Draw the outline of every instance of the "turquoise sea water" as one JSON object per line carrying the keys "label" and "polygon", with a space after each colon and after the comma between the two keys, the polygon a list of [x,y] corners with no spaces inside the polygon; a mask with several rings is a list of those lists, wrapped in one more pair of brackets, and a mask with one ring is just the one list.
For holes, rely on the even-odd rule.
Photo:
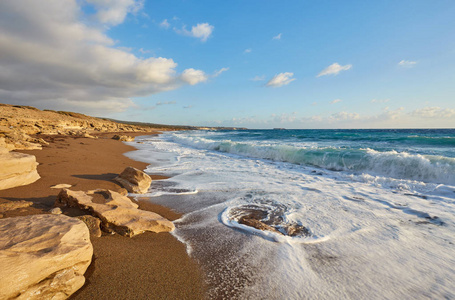
{"label": "turquoise sea water", "polygon": [[311,166],[334,171],[346,171],[356,173],[364,173],[401,179],[417,180],[425,182],[455,184],[455,129],[400,129],[392,130],[264,130],[222,131],[202,133],[200,132],[188,133],[181,137],[177,134],[175,140],[192,146],[251,157]]}
{"label": "turquoise sea water", "polygon": [[[414,130],[263,130],[166,132],[157,137],[140,137],[133,143],[139,150],[132,153],[131,157],[149,162],[146,172],[170,176],[167,180],[154,181],[148,195],[149,200],[184,213],[183,217],[175,222],[175,236],[186,244],[189,255],[199,262],[205,273],[209,299],[455,299],[455,129]],[[261,231],[239,221],[242,217],[252,213],[275,230]],[[296,235],[286,235],[288,228],[305,228]]]}

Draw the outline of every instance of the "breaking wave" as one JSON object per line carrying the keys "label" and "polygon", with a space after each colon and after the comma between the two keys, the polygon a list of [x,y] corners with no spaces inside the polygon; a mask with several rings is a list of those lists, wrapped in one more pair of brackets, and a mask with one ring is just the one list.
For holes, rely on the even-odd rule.
{"label": "breaking wave", "polygon": [[432,155],[411,154],[406,152],[388,151],[378,151],[371,149],[357,149],[338,147],[312,147],[291,145],[269,144],[250,142],[235,142],[230,140],[216,141],[200,137],[172,134],[171,139],[175,142],[191,146],[200,149],[212,150],[255,158],[316,167],[334,171],[346,171],[354,173],[364,173],[376,176],[383,176],[401,179],[444,184],[455,185],[455,158]]}

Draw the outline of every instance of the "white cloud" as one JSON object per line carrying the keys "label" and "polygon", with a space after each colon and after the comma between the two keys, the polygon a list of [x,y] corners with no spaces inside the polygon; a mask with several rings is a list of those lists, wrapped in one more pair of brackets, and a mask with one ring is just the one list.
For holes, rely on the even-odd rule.
{"label": "white cloud", "polygon": [[331,100],[330,104],[334,104],[338,103],[342,101],[341,99],[336,99],[332,101]]}
{"label": "white cloud", "polygon": [[280,33],[272,38],[274,39],[272,40],[280,40],[281,39],[282,33]]}
{"label": "white cloud", "polygon": [[260,75],[256,75],[255,77],[250,80],[255,81],[261,81],[265,80],[265,75],[259,76]]}
{"label": "white cloud", "polygon": [[329,121],[345,121],[358,120],[360,119],[360,115],[357,113],[350,113],[342,111],[342,112],[337,113],[333,114],[329,117]]}
{"label": "white cloud", "polygon": [[207,23],[201,23],[194,26],[192,26],[191,32],[192,36],[200,39],[204,42],[210,37],[215,27]]}
{"label": "white cloud", "polygon": [[244,53],[251,53],[252,51],[252,49],[250,48],[246,49],[245,48]]}
{"label": "white cloud", "polygon": [[291,78],[295,75],[293,73],[289,72],[284,72],[286,73],[281,73],[276,75],[271,79],[267,82],[266,86],[271,87],[280,87],[286,85],[295,80],[295,78]]}
{"label": "white cloud", "polygon": [[165,19],[158,25],[161,27],[167,29],[170,27],[170,24],[167,19]]}
{"label": "white cloud", "polygon": [[[176,71],[177,63],[170,58],[163,57],[142,59],[127,51],[114,47],[115,43],[106,33],[101,26],[90,26],[83,22],[82,8],[78,5],[85,2],[74,0],[20,0],[1,0],[0,5],[0,70],[0,98],[2,102],[37,106],[41,108],[57,108],[67,110],[76,110],[91,113],[95,110],[106,112],[129,108],[132,104],[130,98],[144,96],[177,88],[184,83],[194,84],[201,81],[200,75],[198,81],[190,74],[205,74],[201,71],[194,70],[185,76],[188,80],[182,80],[180,75]],[[112,9],[119,7],[123,8],[122,12],[137,10],[142,1],[113,1]],[[102,11],[110,9],[105,1],[90,1]],[[125,18],[104,18],[99,18],[110,24],[118,23]]]}
{"label": "white cloud", "polygon": [[342,71],[348,70],[352,68],[352,65],[348,64],[349,65],[342,66],[337,63],[334,63],[326,68],[320,72],[317,76],[318,77],[329,75],[336,75]]}
{"label": "white cloud", "polygon": [[399,66],[406,67],[412,67],[418,63],[416,61],[402,60],[398,63]]}
{"label": "white cloud", "polygon": [[374,103],[386,103],[390,101],[390,99],[373,99],[369,102]]}
{"label": "white cloud", "polygon": [[229,68],[222,68],[216,71],[215,72],[213,76],[213,77],[217,77],[218,76],[222,73],[229,70]]}
{"label": "white cloud", "polygon": [[185,25],[182,26],[182,29],[174,28],[174,30],[176,33],[198,38],[203,42],[205,42],[211,35],[214,29],[214,26],[213,26],[208,23],[199,23],[195,26],[192,26],[192,27],[191,31],[187,30]]}
{"label": "white cloud", "polygon": [[207,81],[208,77],[207,76],[204,72],[200,70],[196,70],[192,68],[184,70],[180,77],[185,82],[191,85],[194,85],[198,83]]}
{"label": "white cloud", "polygon": [[144,0],[86,0],[87,3],[94,5],[97,10],[96,16],[99,21],[104,24],[111,25],[116,25],[121,24],[124,20],[128,13],[136,13],[143,8]]}
{"label": "white cloud", "polygon": [[418,109],[414,110],[411,114],[412,116],[424,118],[442,119],[455,118],[455,109],[445,109],[438,107],[424,107],[426,108]]}

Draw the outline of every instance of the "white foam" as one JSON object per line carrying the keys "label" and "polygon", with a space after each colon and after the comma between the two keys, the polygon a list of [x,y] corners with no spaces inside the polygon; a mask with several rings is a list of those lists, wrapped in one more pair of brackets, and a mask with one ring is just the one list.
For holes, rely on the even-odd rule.
{"label": "white foam", "polygon": [[[372,299],[439,298],[455,298],[455,246],[455,189],[450,185],[366,174],[355,174],[347,172],[335,172],[288,163],[260,159],[219,152],[178,143],[164,134],[159,142],[141,145],[141,157],[148,151],[150,157],[166,157],[155,161],[148,171],[174,176],[163,182],[174,188],[193,192],[190,194],[160,194],[160,186],[151,200],[185,213],[184,217],[177,221],[174,235],[187,244],[188,252],[203,264],[209,286],[209,297],[214,298],[225,298],[233,292],[237,298],[299,299],[304,298],[322,298],[327,299],[368,297]],[[267,205],[279,208],[285,221],[299,223],[308,228],[314,238],[295,238],[258,230],[238,223],[228,215],[229,209],[250,204]]]}

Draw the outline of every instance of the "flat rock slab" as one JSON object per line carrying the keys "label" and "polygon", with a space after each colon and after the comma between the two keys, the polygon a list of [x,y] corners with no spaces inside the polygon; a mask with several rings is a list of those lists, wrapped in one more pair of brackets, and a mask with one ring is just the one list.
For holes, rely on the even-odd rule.
{"label": "flat rock slab", "polygon": [[113,191],[107,190],[107,197],[103,203],[94,203],[91,196],[82,191],[72,191],[64,188],[59,194],[55,204],[57,206],[62,206],[66,205],[72,207],[77,207],[89,211],[101,220],[103,228],[117,232],[119,234],[130,237],[147,231],[156,232],[170,232],[175,228],[173,223],[160,215],[155,213],[137,209],[138,205],[134,203],[127,197]]}
{"label": "flat rock slab", "polygon": [[0,223],[0,299],[66,299],[85,284],[84,274],[91,262],[93,251],[87,226],[80,220],[62,215],[53,215],[47,214],[1,219]]}

